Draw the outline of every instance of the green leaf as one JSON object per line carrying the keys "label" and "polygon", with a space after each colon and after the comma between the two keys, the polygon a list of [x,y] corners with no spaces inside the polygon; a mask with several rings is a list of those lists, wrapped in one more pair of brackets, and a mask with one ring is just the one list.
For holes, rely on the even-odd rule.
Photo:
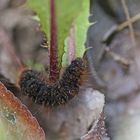
{"label": "green leaf", "polygon": [[[81,56],[82,52],[81,51],[79,52],[77,50],[82,49],[78,46],[82,47],[84,43],[85,39],[88,21],[89,9],[89,0],[60,0],[55,0],[56,10],[56,15],[57,33],[58,52],[58,59],[59,65],[61,65],[62,59],[64,52],[64,44],[65,40],[69,34],[69,31],[74,21],[75,21],[76,29],[76,52],[78,52],[79,53],[76,53],[77,56]],[[27,5],[34,11],[35,11],[40,19],[40,22],[42,26],[42,30],[45,32],[48,39],[50,42],[50,14],[49,1],[51,0],[27,0]]]}
{"label": "green leaf", "polygon": [[37,63],[35,63],[30,59],[29,59],[24,63],[28,66],[27,67],[34,69],[38,71],[45,71],[43,64],[35,62]]}
{"label": "green leaf", "polygon": [[[64,42],[66,38],[69,34],[70,29],[74,20],[75,20],[82,10],[83,6],[83,1],[86,1],[84,0],[61,0],[61,3],[60,0],[56,0],[57,21],[58,37],[58,52],[59,62],[61,62],[63,54],[64,54]],[[87,0],[86,2],[88,2]]]}
{"label": "green leaf", "polygon": [[49,7],[49,0],[27,0],[27,1],[26,5],[30,8],[36,13],[40,20],[41,26],[42,31],[45,32],[45,33],[47,37],[49,41],[50,39],[50,17],[49,10],[50,12]]}
{"label": "green leaf", "polygon": [[78,57],[82,57],[85,51],[85,45],[84,45],[86,40],[87,34],[87,30],[89,26],[90,25],[88,21],[89,13],[89,2],[85,1],[83,1],[82,10],[80,14],[77,18],[75,22],[76,33],[75,37],[76,43],[75,42],[76,46],[75,51],[75,56]]}
{"label": "green leaf", "polygon": [[[82,2],[81,10],[79,14],[75,19],[73,22],[73,26],[72,27],[74,31],[73,32],[72,34],[70,31],[68,38],[64,41],[66,42],[65,45],[65,52],[63,56],[63,66],[64,66],[72,60],[70,55],[74,52],[74,56],[77,57],[83,57],[83,55],[85,51],[85,45],[84,45],[86,40],[87,32],[87,30],[89,26],[90,25],[88,21],[89,13],[89,1],[82,1],[81,4]],[[74,48],[72,45],[69,44],[74,44]],[[74,42],[75,43],[70,43],[70,42]],[[73,37],[74,35],[74,39],[72,39]],[[73,49],[75,50],[72,50]],[[70,52],[72,53],[69,53]]]}

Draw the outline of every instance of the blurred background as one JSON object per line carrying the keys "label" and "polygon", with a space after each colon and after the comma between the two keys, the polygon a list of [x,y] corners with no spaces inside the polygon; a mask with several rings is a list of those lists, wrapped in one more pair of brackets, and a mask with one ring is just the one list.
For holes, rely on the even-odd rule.
{"label": "blurred background", "polygon": [[[89,60],[90,64],[91,75],[93,83],[93,87],[104,93],[106,99],[105,104],[105,117],[107,133],[112,140],[132,140],[130,139],[140,140],[140,132],[139,134],[140,126],[140,79],[140,41],[140,0],[91,0],[89,22],[95,22],[95,24],[89,27],[87,35],[86,47],[92,47],[87,55]],[[38,27],[38,23],[32,21],[30,15],[33,13],[21,6],[24,2],[24,0],[0,0],[0,72],[8,78],[15,83],[17,79],[17,70],[23,61],[26,65],[37,67],[42,70],[47,70],[48,67],[48,63],[44,57],[48,57],[47,48],[41,47],[39,46],[43,41],[43,34],[39,31]]]}

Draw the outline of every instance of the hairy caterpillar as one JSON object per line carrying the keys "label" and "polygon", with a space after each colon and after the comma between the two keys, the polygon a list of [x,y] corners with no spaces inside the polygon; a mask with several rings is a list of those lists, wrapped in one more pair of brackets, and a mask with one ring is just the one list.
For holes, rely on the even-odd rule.
{"label": "hairy caterpillar", "polygon": [[79,87],[81,83],[82,77],[86,70],[87,64],[86,66],[85,60],[81,59],[83,58],[78,58],[74,60],[73,60],[69,66],[67,67],[60,80],[59,80],[55,83],[51,84],[47,83],[41,74],[42,73],[37,72],[33,70],[24,70],[21,75],[19,83],[21,90],[24,95],[27,95],[33,99],[33,101],[39,104],[43,104],[49,106],[56,106],[67,103],[70,100],[76,95],[77,95],[79,91]]}

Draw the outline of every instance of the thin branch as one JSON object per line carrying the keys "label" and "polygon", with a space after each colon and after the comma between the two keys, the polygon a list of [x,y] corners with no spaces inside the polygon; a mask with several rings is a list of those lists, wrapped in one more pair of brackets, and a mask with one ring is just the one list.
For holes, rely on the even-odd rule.
{"label": "thin branch", "polygon": [[132,41],[132,45],[135,46],[136,45],[136,41],[134,33],[134,31],[132,23],[130,19],[131,19],[130,16],[127,5],[125,0],[121,0],[124,11],[127,19],[130,32],[131,39]]}
{"label": "thin branch", "polygon": [[123,57],[118,54],[116,54],[116,53],[111,51],[109,47],[106,47],[105,50],[115,61],[119,62],[124,65],[129,66],[132,62],[129,60]]}
{"label": "thin branch", "polygon": [[[127,5],[126,6],[126,1],[125,0],[121,0],[124,10],[125,14],[129,24],[128,24],[130,32],[132,43],[133,50],[134,56],[134,61],[136,65],[136,69],[140,70],[139,63],[137,59],[137,55],[136,44],[136,40],[133,27],[133,24],[130,20],[130,16]],[[136,83],[138,84],[139,83],[139,79],[136,78]]]}
{"label": "thin branch", "polygon": [[131,17],[129,21],[126,21],[122,23],[117,26],[117,25],[112,26],[105,34],[103,37],[102,42],[106,42],[104,43],[109,42],[110,38],[112,38],[112,36],[114,36],[119,32],[128,27],[130,22],[133,24],[134,23],[138,21],[139,19],[140,21],[140,13],[138,13],[138,14],[132,17]]}
{"label": "thin branch", "polygon": [[120,31],[127,27],[128,27],[128,26],[131,21],[132,24],[138,21],[139,19],[140,21],[140,13],[138,13],[138,14],[130,18],[129,21],[126,21],[121,24],[117,27],[117,31]]}

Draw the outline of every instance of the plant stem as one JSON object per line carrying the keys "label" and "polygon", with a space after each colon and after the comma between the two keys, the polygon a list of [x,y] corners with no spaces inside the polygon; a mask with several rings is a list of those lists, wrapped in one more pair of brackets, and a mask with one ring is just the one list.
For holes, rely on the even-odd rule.
{"label": "plant stem", "polygon": [[55,0],[50,0],[50,32],[51,36],[50,45],[50,81],[55,82],[59,77],[58,61],[58,57],[57,56],[58,52],[57,47],[57,33],[56,22],[56,18],[55,7],[56,9],[55,4]]}

